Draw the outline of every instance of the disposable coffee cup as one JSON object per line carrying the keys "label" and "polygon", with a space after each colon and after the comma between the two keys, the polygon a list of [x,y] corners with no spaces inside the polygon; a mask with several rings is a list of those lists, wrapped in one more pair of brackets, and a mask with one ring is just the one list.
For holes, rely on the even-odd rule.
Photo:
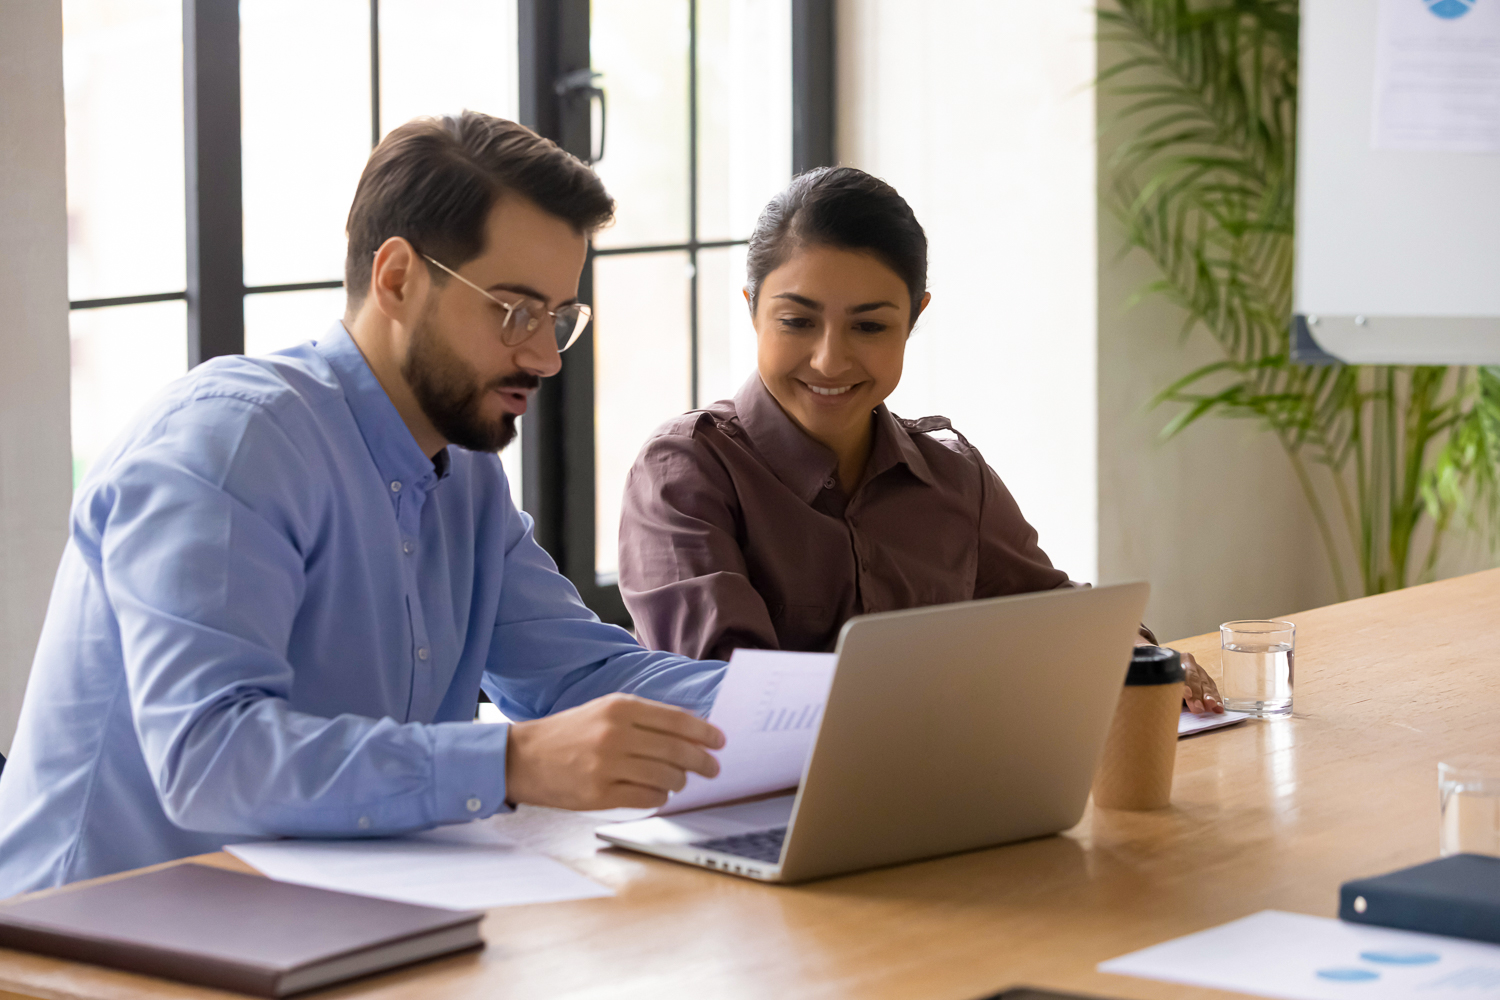
{"label": "disposable coffee cup", "polygon": [[1102,758],[1092,787],[1095,806],[1112,809],[1142,811],[1169,806],[1177,743],[1177,730],[1185,671],[1178,652],[1157,646],[1137,646],[1110,728]]}

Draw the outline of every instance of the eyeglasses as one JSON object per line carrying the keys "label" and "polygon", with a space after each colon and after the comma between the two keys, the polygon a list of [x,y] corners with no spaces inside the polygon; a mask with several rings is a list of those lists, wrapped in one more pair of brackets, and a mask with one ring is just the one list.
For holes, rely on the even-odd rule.
{"label": "eyeglasses", "polygon": [[563,305],[556,310],[548,310],[538,301],[525,296],[520,303],[507,303],[430,256],[422,254],[423,258],[481,294],[505,310],[505,318],[502,322],[501,340],[506,346],[515,347],[529,339],[547,320],[551,320],[558,351],[564,352],[577,341],[591,319],[591,309],[586,305],[578,303]]}

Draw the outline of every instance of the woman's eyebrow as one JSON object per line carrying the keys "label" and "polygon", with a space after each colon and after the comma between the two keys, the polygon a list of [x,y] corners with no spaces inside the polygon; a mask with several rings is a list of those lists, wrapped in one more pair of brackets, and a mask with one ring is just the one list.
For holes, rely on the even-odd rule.
{"label": "woman's eyebrow", "polygon": [[787,299],[810,309],[821,312],[823,308],[822,304],[816,301],[794,293],[787,292],[778,294],[771,297],[778,299]]}
{"label": "woman's eyebrow", "polygon": [[873,311],[882,308],[898,308],[895,303],[883,299],[882,301],[867,303],[855,306],[849,309],[848,313],[852,315]]}

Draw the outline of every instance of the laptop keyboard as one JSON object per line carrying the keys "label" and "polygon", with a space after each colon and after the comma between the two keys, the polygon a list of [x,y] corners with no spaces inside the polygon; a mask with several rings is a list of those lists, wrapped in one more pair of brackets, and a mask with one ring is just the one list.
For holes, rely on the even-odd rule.
{"label": "laptop keyboard", "polygon": [[747,858],[772,864],[779,862],[787,827],[776,828],[694,842],[691,846]]}

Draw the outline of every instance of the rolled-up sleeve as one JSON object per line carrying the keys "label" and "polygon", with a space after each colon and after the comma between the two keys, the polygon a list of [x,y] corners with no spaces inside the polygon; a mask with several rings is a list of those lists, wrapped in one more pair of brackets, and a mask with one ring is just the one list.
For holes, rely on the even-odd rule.
{"label": "rolled-up sleeve", "polygon": [[619,536],[620,591],[644,645],[693,657],[727,658],[734,648],[780,648],[767,603],[751,582],[740,543],[734,487],[729,474],[710,451],[688,433],[658,433],[646,444],[626,479]]}

